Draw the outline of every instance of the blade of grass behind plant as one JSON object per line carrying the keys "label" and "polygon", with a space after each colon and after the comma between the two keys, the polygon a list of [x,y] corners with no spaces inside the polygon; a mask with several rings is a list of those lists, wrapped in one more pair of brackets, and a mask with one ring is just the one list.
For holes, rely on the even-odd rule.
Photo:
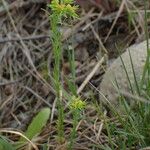
{"label": "blade of grass behind plant", "polygon": [[138,95],[140,95],[140,91],[139,86],[137,80],[137,78],[135,72],[133,61],[131,55],[130,49],[128,50],[131,64],[131,66],[133,74],[135,84]]}
{"label": "blade of grass behind plant", "polygon": [[117,46],[116,44],[116,48],[118,52],[121,62],[123,66],[123,68],[125,72],[129,85],[129,87],[132,93],[134,93],[134,92],[130,78],[128,73],[124,62],[120,53],[120,51],[118,47]]}
{"label": "blade of grass behind plant", "polygon": [[75,74],[75,62],[74,51],[72,47],[69,47],[68,54],[70,67],[71,73],[71,81],[68,80],[68,83],[69,89],[72,93],[73,95],[77,95],[77,88],[75,82],[76,77]]}

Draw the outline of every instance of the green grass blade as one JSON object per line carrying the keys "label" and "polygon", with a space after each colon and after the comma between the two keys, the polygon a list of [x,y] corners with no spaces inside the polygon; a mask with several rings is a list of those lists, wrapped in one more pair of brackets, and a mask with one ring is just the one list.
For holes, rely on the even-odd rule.
{"label": "green grass blade", "polygon": [[128,50],[131,64],[132,72],[133,72],[134,80],[136,88],[138,95],[140,95],[140,91],[139,86],[136,75],[133,62],[131,54],[130,49]]}
{"label": "green grass blade", "polygon": [[0,139],[0,150],[16,150],[10,143],[3,139]]}
{"label": "green grass blade", "polygon": [[[50,109],[48,108],[43,108],[33,119],[31,123],[28,127],[26,133],[25,131],[25,136],[29,139],[31,140],[33,138],[40,133],[42,129],[46,124],[48,119],[49,119],[50,113]],[[19,141],[20,142],[24,142],[25,140],[25,139],[21,137]]]}
{"label": "green grass blade", "polygon": [[144,10],[145,18],[144,16],[145,28],[145,36],[146,40],[147,52],[147,56],[145,64],[143,71],[141,82],[141,88],[143,86],[146,74],[147,72],[148,74],[148,78],[147,79],[149,84],[150,79],[149,78],[150,72],[150,68],[149,64],[150,60],[150,56],[149,41],[148,29],[147,16],[147,6],[146,8],[147,5],[146,4],[147,0],[144,0]]}
{"label": "green grass blade", "polygon": [[121,63],[125,72],[129,85],[131,92],[134,93],[134,92],[130,78],[126,68],[125,64],[121,55],[120,50],[117,46],[116,44],[116,48],[118,52],[120,60],[121,60]]}

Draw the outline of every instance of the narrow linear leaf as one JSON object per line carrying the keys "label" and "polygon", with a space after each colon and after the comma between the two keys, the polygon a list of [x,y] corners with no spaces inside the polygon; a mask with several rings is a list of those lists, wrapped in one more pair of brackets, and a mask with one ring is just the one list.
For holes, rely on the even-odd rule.
{"label": "narrow linear leaf", "polygon": [[13,144],[11,144],[5,140],[4,139],[0,139],[0,150],[17,150],[11,145]]}
{"label": "narrow linear leaf", "polygon": [[[31,123],[28,127],[26,133],[25,131],[25,136],[29,139],[31,140],[32,139],[40,133],[42,129],[46,124],[48,119],[49,119],[50,113],[50,109],[48,108],[43,108],[33,119]],[[19,141],[20,142],[24,142],[25,140],[25,139],[21,137]]]}

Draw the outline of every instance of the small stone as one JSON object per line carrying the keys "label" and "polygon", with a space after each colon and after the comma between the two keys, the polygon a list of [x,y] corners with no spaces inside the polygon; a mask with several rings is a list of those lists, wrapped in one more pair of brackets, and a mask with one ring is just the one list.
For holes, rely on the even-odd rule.
{"label": "small stone", "polygon": [[[119,101],[118,100],[119,95],[115,87],[116,86],[115,82],[116,84],[115,78],[117,81],[118,86],[119,84],[119,90],[122,91],[129,92],[131,91],[125,70],[121,61],[121,59],[122,58],[125,65],[125,67],[127,71],[132,85],[135,85],[135,81],[133,73],[133,71],[129,54],[129,49],[130,51],[133,63],[135,73],[137,81],[140,81],[141,78],[143,73],[143,70],[145,63],[147,55],[147,48],[146,41],[136,44],[126,49],[126,51],[121,55],[121,58],[119,56],[110,66],[107,70],[103,77],[102,81],[100,85],[100,92],[106,96],[110,103],[116,106],[117,106]],[[99,98],[105,102],[107,101],[101,96]]]}

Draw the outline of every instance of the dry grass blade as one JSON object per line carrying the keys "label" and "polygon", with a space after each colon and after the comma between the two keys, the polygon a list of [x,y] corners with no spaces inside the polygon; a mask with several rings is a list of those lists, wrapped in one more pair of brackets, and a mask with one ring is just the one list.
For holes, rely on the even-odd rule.
{"label": "dry grass blade", "polygon": [[9,129],[0,129],[0,133],[9,133],[18,135],[22,137],[28,141],[35,150],[39,150],[37,146],[25,136],[20,132],[11,130]]}
{"label": "dry grass blade", "polygon": [[132,99],[145,103],[150,104],[150,100],[144,98],[137,95],[134,95],[128,92],[119,90],[120,94],[124,96],[125,97],[129,98],[131,101]]}
{"label": "dry grass blade", "polygon": [[99,43],[100,47],[102,47],[102,51],[103,50],[105,54],[108,54],[108,52],[104,45],[103,45],[102,41],[97,33],[92,25],[90,25],[90,27],[92,30],[95,36]]}
{"label": "dry grass blade", "polygon": [[144,148],[138,150],[150,150],[150,147],[146,147]]}
{"label": "dry grass blade", "polygon": [[[21,36],[21,40],[24,41],[35,40],[40,39],[44,39],[49,38],[49,35],[34,35],[36,36],[22,37]],[[0,39],[0,44],[2,44],[8,42],[15,42],[20,41],[20,38],[15,38],[11,39],[7,38],[3,38],[5,39]]]}
{"label": "dry grass blade", "polygon": [[6,10],[12,25],[17,35],[17,37],[18,37],[23,48],[22,50],[24,54],[25,54],[28,59],[29,62],[31,66],[31,68],[32,66],[35,71],[36,69],[36,68],[34,64],[30,55],[29,49],[27,47],[21,38],[16,27],[13,19],[10,13],[7,5],[5,1],[6,0],[2,0],[3,6],[4,6]]}
{"label": "dry grass blade", "polygon": [[3,103],[0,103],[0,110],[4,108],[7,103],[8,103],[13,99],[14,95],[10,95]]}
{"label": "dry grass blade", "polygon": [[78,94],[81,93],[84,88],[93,76],[95,73],[105,60],[106,55],[104,55],[101,59],[95,66],[91,72],[86,78],[79,88],[78,88],[77,92]]}
{"label": "dry grass blade", "polygon": [[63,40],[61,41],[63,41],[69,38],[73,33],[73,32],[78,30],[78,27],[79,29],[81,25],[85,23],[87,19],[91,18],[91,14],[92,14],[94,9],[91,9],[85,16],[80,19],[81,21],[71,28],[67,29],[63,34]]}
{"label": "dry grass blade", "polygon": [[114,20],[112,25],[106,37],[105,38],[104,42],[106,42],[112,31],[116,23],[124,8],[126,1],[127,0],[123,0],[121,3],[121,4],[116,17],[115,20]]}
{"label": "dry grass blade", "polygon": [[[14,9],[18,9],[28,5],[39,3],[45,3],[48,1],[44,0],[35,0],[23,1],[19,0],[21,1],[15,1],[11,3],[8,7],[9,12],[10,11]],[[5,14],[6,12],[7,14],[7,10],[5,8],[1,7],[0,8],[0,16]]]}

